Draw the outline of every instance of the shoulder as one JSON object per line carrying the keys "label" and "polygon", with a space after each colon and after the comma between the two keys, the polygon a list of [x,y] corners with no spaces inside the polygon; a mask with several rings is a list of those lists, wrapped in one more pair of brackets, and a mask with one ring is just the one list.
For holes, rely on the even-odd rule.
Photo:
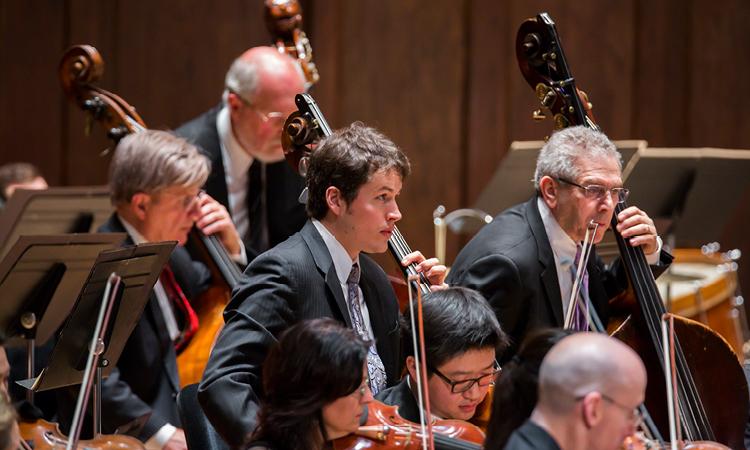
{"label": "shoulder", "polygon": [[219,105],[183,124],[174,130],[175,134],[184,138],[205,152],[212,152],[219,144],[219,137],[216,122],[217,116],[222,106]]}

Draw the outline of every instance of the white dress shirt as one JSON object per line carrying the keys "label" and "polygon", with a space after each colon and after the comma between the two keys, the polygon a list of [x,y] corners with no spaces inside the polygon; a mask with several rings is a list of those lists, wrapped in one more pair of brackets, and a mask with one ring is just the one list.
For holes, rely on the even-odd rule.
{"label": "white dress shirt", "polygon": [[[347,281],[353,265],[358,259],[352,260],[343,246],[327,228],[318,220],[312,219],[313,224],[323,239],[326,246],[331,256],[334,266],[344,297],[348,301],[348,292]],[[374,337],[367,306],[365,302],[362,290],[358,286],[358,296],[363,319],[369,335],[369,339],[374,341]],[[360,270],[362,269],[360,264]]]}
{"label": "white dress shirt", "polygon": [[221,153],[228,195],[229,211],[238,232],[242,239],[249,235],[249,213],[247,203],[249,170],[254,158],[247,153],[236,139],[232,129],[229,110],[226,104],[217,115],[216,124],[220,140]]}

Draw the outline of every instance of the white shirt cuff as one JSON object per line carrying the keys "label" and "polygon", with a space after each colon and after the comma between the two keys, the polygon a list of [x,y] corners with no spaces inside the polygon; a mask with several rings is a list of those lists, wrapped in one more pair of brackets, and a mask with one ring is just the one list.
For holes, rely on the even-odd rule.
{"label": "white shirt cuff", "polygon": [[656,265],[659,261],[659,256],[662,249],[663,243],[661,238],[657,234],[657,249],[654,253],[647,255],[645,255],[647,261],[649,265]]}
{"label": "white shirt cuff", "polygon": [[163,426],[152,436],[148,440],[145,444],[147,449],[162,449],[169,440],[177,430],[178,428],[168,423]]}
{"label": "white shirt cuff", "polygon": [[246,250],[243,242],[240,239],[240,253],[237,255],[230,255],[231,259],[235,262],[243,266],[247,266],[247,260],[248,262]]}

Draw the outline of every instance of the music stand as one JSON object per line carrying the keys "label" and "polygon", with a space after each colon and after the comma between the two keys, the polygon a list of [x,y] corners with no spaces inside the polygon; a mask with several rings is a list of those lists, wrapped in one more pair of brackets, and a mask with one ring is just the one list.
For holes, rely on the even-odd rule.
{"label": "music stand", "polygon": [[[520,203],[527,201],[535,192],[533,181],[537,158],[544,141],[515,141],[510,144],[510,149],[498,166],[492,178],[480,195],[476,202],[474,207],[494,216],[506,209]],[[647,142],[642,140],[613,141],[623,158],[623,167],[627,166],[633,156],[638,150],[647,147]]]}
{"label": "music stand", "polygon": [[89,233],[106,221],[112,212],[108,188],[103,185],[93,187],[57,187],[44,190],[30,190],[18,189],[8,201],[0,217],[0,257],[2,257],[16,241],[20,235],[51,235],[67,233]]}
{"label": "music stand", "polygon": [[738,195],[748,188],[750,181],[746,175],[750,169],[750,150],[734,150],[711,148],[645,148],[640,150],[623,173],[625,185],[631,189],[630,203],[648,212],[657,224],[660,234],[671,235],[672,246],[685,247],[699,247],[708,242],[719,240],[726,226],[737,207]]}
{"label": "music stand", "polygon": [[149,243],[101,252],[96,261],[53,350],[49,366],[36,378],[19,382],[25,386],[38,392],[80,383],[83,357],[86,353],[105,285],[110,274],[114,273],[122,278],[122,291],[121,298],[116,305],[106,350],[102,355],[105,376],[109,374],[118,359],[127,339],[135,326],[149,297],[150,292],[176,244],[174,241],[159,243]]}
{"label": "music stand", "polygon": [[[27,377],[34,377],[34,350],[36,341],[46,342],[60,326],[72,308],[77,295],[80,291],[99,253],[117,246],[126,236],[122,233],[105,233],[85,235],[80,234],[49,236],[22,236],[0,262],[0,290],[3,294],[3,300],[0,304],[0,329],[10,338],[7,345],[19,345],[19,339],[13,339],[21,336],[26,340],[27,356]],[[33,401],[33,393],[29,393],[28,400]]]}

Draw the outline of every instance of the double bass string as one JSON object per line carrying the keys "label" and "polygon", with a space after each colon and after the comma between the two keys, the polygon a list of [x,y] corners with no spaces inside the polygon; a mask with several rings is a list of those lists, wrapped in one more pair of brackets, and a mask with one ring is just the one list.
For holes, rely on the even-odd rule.
{"label": "double bass string", "polygon": [[[399,266],[404,257],[408,254],[412,252],[408,244],[399,230],[398,227],[394,226],[391,238],[389,240],[389,248],[394,255],[398,260]],[[424,274],[416,272],[413,264],[412,264],[404,268],[408,275],[418,276],[420,279],[420,283],[417,283],[423,294],[431,293],[429,287],[430,283]]]}
{"label": "double bass string", "polygon": [[[642,300],[641,304],[644,311],[644,317],[658,356],[663,359],[658,320],[665,311],[643,252],[640,247],[633,247],[626,243],[623,237],[617,232],[623,258],[632,269],[632,286]],[[683,404],[680,413],[683,417],[689,439],[694,440],[702,434],[698,430],[704,430],[707,436],[701,437],[713,440],[713,432],[699,397],[692,376],[689,371],[682,351],[677,340],[676,345],[678,363],[677,365],[680,393],[680,400]],[[622,203],[618,205],[614,213],[618,215],[626,206]]]}

